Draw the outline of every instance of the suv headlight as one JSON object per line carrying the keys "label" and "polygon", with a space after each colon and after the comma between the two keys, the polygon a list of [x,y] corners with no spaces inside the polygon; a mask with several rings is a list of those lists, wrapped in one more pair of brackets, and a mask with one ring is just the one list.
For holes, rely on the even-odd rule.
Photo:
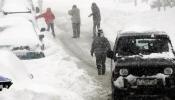
{"label": "suv headlight", "polygon": [[173,74],[173,69],[171,68],[165,68],[164,71],[165,76],[166,75],[170,75]]}
{"label": "suv headlight", "polygon": [[128,69],[120,69],[120,71],[119,72],[121,76],[127,76],[129,72],[128,73]]}

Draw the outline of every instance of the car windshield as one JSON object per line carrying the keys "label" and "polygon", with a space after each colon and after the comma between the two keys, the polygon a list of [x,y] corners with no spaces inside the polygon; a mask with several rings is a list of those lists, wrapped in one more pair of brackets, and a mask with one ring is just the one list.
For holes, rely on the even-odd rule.
{"label": "car windshield", "polygon": [[120,55],[125,56],[129,56],[133,55],[142,54],[147,55],[152,53],[156,53],[169,52],[171,48],[170,42],[168,38],[162,37],[151,38],[150,36],[150,38],[146,37],[147,38],[141,37],[131,37],[127,36],[129,37],[121,37],[119,40],[116,50],[119,56]]}

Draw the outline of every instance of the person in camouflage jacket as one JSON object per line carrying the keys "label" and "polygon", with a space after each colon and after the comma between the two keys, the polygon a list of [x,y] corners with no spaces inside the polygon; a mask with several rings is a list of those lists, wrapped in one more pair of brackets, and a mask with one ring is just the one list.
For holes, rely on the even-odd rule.
{"label": "person in camouflage jacket", "polygon": [[108,39],[103,36],[101,36],[103,32],[102,30],[98,30],[98,36],[94,39],[92,43],[91,49],[90,53],[91,51],[91,55],[92,57],[95,52],[96,62],[96,63],[98,71],[98,75],[104,75],[105,73],[106,68],[105,64],[107,55],[107,51],[112,49],[111,48],[109,41],[108,40]]}

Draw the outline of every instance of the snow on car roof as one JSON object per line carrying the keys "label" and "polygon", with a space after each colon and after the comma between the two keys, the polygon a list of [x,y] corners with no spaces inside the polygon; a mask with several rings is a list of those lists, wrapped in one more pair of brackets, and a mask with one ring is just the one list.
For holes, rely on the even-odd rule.
{"label": "snow on car roof", "polygon": [[151,34],[156,35],[168,35],[163,31],[159,31],[161,30],[154,29],[150,27],[143,26],[137,25],[129,25],[127,26],[122,30],[119,32],[120,37],[121,35],[124,36],[131,36],[146,35],[153,35]]}
{"label": "snow on car roof", "polygon": [[1,47],[3,45],[27,45],[31,46],[39,44],[40,42],[31,21],[28,20],[28,19],[21,17],[15,17],[17,18],[11,17],[5,17],[0,19],[0,43]]}
{"label": "snow on car roof", "polygon": [[127,32],[123,32],[119,33],[119,36],[134,36],[147,35],[157,35],[155,36],[159,35],[163,35],[167,36],[166,32],[160,31],[147,31],[139,32],[133,31],[129,31]]}
{"label": "snow on car roof", "polygon": [[136,25],[132,25],[134,26],[128,26],[124,29],[119,32],[118,35],[121,36],[133,36],[148,35],[163,35],[167,36],[166,32],[157,30],[158,29],[153,29],[149,27],[140,26]]}

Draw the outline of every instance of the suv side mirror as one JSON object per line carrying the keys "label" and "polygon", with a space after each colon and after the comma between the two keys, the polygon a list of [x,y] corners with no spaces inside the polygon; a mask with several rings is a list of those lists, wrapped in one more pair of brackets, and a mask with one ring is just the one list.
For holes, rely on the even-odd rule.
{"label": "suv side mirror", "polygon": [[107,53],[107,57],[113,59],[114,59],[114,52],[112,50],[108,50]]}
{"label": "suv side mirror", "polygon": [[40,32],[43,32],[47,30],[45,28],[41,28]]}

